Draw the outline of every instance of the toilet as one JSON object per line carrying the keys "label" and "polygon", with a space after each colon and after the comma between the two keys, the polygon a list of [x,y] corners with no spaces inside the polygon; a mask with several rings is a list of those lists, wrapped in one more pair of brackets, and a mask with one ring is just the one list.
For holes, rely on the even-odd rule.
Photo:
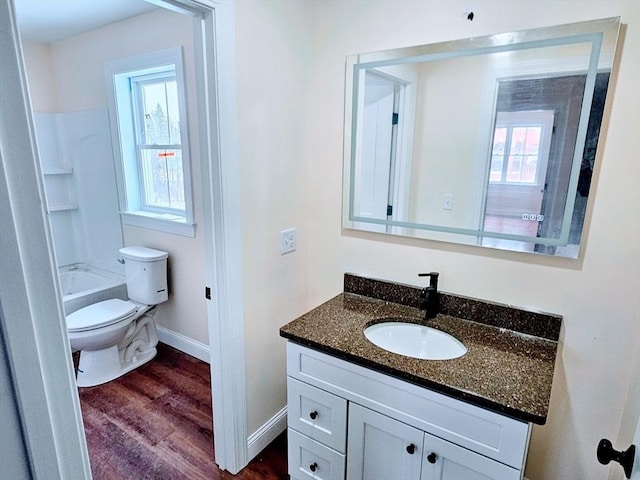
{"label": "toilet", "polygon": [[158,340],[154,317],[154,306],[168,300],[167,273],[167,263],[168,253],[145,247],[133,246],[120,249],[121,262],[125,267],[125,276],[129,300],[110,299],[87,306],[66,316],[67,329],[72,351],[80,351],[80,358],[77,376],[77,385],[82,387],[95,386],[111,381],[147,362],[155,356]]}

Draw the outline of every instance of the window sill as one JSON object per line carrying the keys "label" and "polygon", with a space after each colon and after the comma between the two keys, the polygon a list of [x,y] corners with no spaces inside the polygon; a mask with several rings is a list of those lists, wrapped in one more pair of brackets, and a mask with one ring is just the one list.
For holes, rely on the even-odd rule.
{"label": "window sill", "polygon": [[184,217],[179,217],[174,215],[162,214],[157,214],[141,211],[136,211],[132,212],[120,212],[121,219],[123,224],[160,231],[168,233],[190,237],[195,237],[195,223],[188,223]]}

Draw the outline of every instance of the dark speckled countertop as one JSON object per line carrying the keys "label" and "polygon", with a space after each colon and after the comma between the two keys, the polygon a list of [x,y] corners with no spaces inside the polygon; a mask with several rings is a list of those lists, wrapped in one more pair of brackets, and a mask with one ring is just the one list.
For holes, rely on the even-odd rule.
{"label": "dark speckled countertop", "polygon": [[420,360],[392,353],[378,347],[365,338],[363,331],[368,325],[399,317],[406,321],[424,323],[424,312],[416,308],[420,288],[365,278],[346,274],[344,292],[281,328],[280,334],[287,339],[343,359],[530,423],[545,424],[547,416],[561,321],[560,316],[527,311],[508,306],[447,294],[440,294],[440,315],[429,321],[429,325],[448,333],[459,339],[469,349],[463,357],[450,360]]}

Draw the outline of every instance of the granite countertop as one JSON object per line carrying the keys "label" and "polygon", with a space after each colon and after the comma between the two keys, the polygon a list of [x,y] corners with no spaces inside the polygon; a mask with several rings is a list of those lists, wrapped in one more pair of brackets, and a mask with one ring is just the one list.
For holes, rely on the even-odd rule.
{"label": "granite countertop", "polygon": [[[511,307],[487,303],[488,308],[480,308],[481,301],[445,294],[441,295],[441,313],[427,324],[452,335],[461,341],[469,350],[463,357],[450,360],[420,360],[388,352],[367,340],[363,332],[366,326],[399,316],[405,321],[424,323],[424,312],[412,305],[419,289],[403,286],[410,299],[402,304],[374,297],[387,297],[374,287],[373,297],[351,292],[363,290],[351,286],[344,292],[281,328],[280,335],[292,341],[346,360],[527,422],[542,424],[546,422],[554,370],[561,317],[524,311]],[[464,312],[486,312],[491,325],[449,314]],[[519,318],[526,332],[500,327],[501,321],[513,327],[512,318]],[[531,334],[526,321],[528,314],[536,329],[546,325],[541,336]],[[345,288],[348,281],[362,282],[363,278],[353,276],[345,281]]]}

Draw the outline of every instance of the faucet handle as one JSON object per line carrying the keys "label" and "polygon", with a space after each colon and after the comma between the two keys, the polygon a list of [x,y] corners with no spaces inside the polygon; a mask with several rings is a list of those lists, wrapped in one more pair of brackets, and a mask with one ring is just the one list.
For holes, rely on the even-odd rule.
{"label": "faucet handle", "polygon": [[439,274],[438,272],[430,272],[428,273],[418,273],[419,278],[420,277],[426,277],[426,276],[430,277],[430,283],[429,287],[431,287],[437,290],[437,286]]}

